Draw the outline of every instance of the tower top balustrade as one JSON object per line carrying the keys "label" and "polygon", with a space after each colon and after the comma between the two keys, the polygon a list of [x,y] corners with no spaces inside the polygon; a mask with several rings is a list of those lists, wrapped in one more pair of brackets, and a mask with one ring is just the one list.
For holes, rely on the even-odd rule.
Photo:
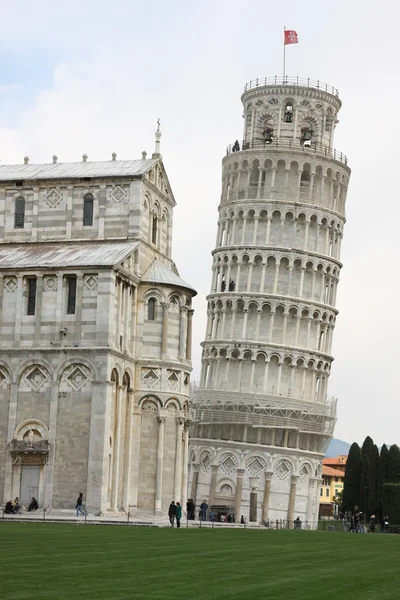
{"label": "tower top balustrade", "polygon": [[319,80],[315,80],[308,78],[302,78],[297,76],[293,77],[285,76],[275,76],[270,77],[258,78],[247,83],[244,87],[244,92],[257,88],[269,86],[287,86],[306,87],[326,92],[339,98],[339,91],[334,87]]}

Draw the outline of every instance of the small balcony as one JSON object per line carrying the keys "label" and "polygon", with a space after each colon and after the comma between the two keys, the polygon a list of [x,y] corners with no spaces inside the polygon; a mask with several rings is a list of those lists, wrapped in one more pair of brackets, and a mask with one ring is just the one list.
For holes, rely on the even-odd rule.
{"label": "small balcony", "polygon": [[301,153],[305,155],[311,154],[331,158],[347,166],[348,158],[341,152],[318,143],[311,142],[302,144],[299,140],[273,138],[272,141],[256,139],[250,140],[236,141],[228,146],[226,150],[226,156],[236,152],[249,151],[268,151],[272,152],[281,151],[287,152],[288,151]]}
{"label": "small balcony", "polygon": [[9,445],[9,449],[12,455],[38,455],[47,456],[49,451],[49,444],[48,440],[33,441],[19,440],[12,440]]}

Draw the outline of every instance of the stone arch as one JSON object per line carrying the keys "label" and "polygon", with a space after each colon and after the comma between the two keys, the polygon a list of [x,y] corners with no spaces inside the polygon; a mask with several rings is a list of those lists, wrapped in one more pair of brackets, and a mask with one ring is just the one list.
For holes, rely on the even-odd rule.
{"label": "stone arch", "polygon": [[29,367],[34,366],[41,366],[46,370],[50,377],[50,379],[52,375],[54,378],[54,371],[52,365],[46,360],[38,357],[36,358],[28,359],[22,362],[18,367],[15,373],[15,381],[19,383],[24,373]]}
{"label": "stone arch", "polygon": [[98,379],[98,375],[97,370],[95,366],[92,362],[87,359],[83,357],[78,355],[77,357],[69,358],[62,362],[57,368],[55,372],[55,380],[60,382],[63,373],[67,368],[74,364],[81,364],[85,366],[90,371],[92,376],[92,380],[97,381]]}
{"label": "stone arch", "polygon": [[158,404],[159,408],[160,407],[164,406],[161,400],[157,395],[149,393],[150,394],[146,394],[139,399],[138,404],[139,408],[140,406],[141,408],[145,401],[151,401],[155,402],[156,406]]}
{"label": "stone arch", "polygon": [[31,419],[27,419],[20,423],[15,429],[13,439],[22,441],[26,433],[27,433],[32,429],[37,430],[40,434],[43,440],[48,440],[48,428],[46,424],[42,421],[38,419],[32,418]]}
{"label": "stone arch", "polygon": [[[217,494],[221,495],[225,495],[229,496],[234,494],[236,489],[236,485],[232,478],[228,477],[222,477],[218,482],[216,488],[216,490]],[[223,490],[224,486],[229,486],[231,489],[231,491],[227,490]]]}
{"label": "stone arch", "polygon": [[167,408],[173,404],[177,409],[179,411],[183,410],[182,409],[182,405],[180,401],[176,396],[171,396],[173,397],[168,398],[164,405],[166,409]]}

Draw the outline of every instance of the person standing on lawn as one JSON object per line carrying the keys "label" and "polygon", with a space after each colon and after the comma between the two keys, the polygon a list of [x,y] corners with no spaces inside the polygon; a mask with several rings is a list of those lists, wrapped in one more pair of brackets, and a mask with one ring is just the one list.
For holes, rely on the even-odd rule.
{"label": "person standing on lawn", "polygon": [[201,518],[202,521],[205,521],[207,517],[208,504],[207,503],[204,499],[200,506],[200,510]]}
{"label": "person standing on lawn", "polygon": [[79,496],[76,503],[76,515],[77,517],[80,515],[84,516],[85,514],[84,510],[83,509],[83,493],[79,493]]}
{"label": "person standing on lawn", "polygon": [[179,502],[177,502],[176,505],[176,520],[177,528],[180,528],[180,523],[182,516],[182,508]]}
{"label": "person standing on lawn", "polygon": [[174,501],[172,501],[169,507],[168,514],[170,522],[172,527],[174,526],[174,522],[176,514],[177,506],[176,506]]}

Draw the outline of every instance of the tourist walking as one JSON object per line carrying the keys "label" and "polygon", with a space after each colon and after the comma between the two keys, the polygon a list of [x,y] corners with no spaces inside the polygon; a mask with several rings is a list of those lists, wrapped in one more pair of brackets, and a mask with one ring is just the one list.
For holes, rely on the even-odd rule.
{"label": "tourist walking", "polygon": [[83,509],[83,493],[79,493],[79,496],[76,503],[76,515],[77,517],[80,515],[85,516],[85,513]]}
{"label": "tourist walking", "polygon": [[176,516],[177,508],[174,501],[172,501],[169,507],[168,514],[171,525],[172,528],[174,525],[174,521]]}
{"label": "tourist walking", "polygon": [[180,523],[182,516],[182,508],[179,502],[177,502],[176,505],[176,515],[175,513],[176,520],[176,524],[177,528],[180,528]]}

